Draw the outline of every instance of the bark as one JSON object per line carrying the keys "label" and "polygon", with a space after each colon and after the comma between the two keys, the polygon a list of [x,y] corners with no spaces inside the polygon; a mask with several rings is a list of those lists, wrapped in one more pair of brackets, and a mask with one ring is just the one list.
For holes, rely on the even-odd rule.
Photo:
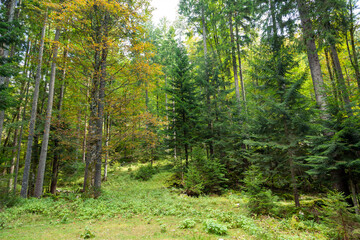
{"label": "bark", "polygon": [[230,34],[231,44],[231,52],[233,69],[235,85],[236,98],[238,102],[239,108],[241,110],[240,106],[241,100],[239,85],[238,72],[237,68],[236,53],[235,55],[236,49],[235,44],[233,30],[233,26],[232,13],[230,10],[229,17]]}
{"label": "bark", "polygon": [[312,24],[306,4],[306,0],[297,0],[298,11],[299,11],[301,21],[303,36],[306,44],[308,60],[311,72],[316,101],[318,106],[322,112],[320,117],[323,119],[328,119],[329,117],[326,112],[327,108],[326,97],[326,93],[323,80],[322,75],[321,67],[315,42],[315,34],[312,27]]}
{"label": "bark", "polygon": [[333,93],[334,96],[337,102],[339,100],[338,93],[338,92],[335,81],[333,76],[331,66],[330,68],[330,63],[328,53],[328,52],[325,48],[325,55],[327,67],[329,75],[331,82]]}
{"label": "bark", "polygon": [[358,55],[356,49],[355,39],[354,35],[355,33],[355,29],[354,24],[356,20],[355,21],[354,16],[353,9],[354,7],[351,1],[350,2],[350,26],[349,30],[351,47],[352,49],[352,54],[351,54],[348,42],[347,35],[346,33],[346,42],[349,55],[351,63],[354,69],[358,87],[358,88],[360,92],[360,73],[358,59]]}
{"label": "bark", "polygon": [[93,174],[94,168],[93,164],[96,157],[96,144],[97,146],[96,137],[96,121],[98,108],[97,110],[98,100],[97,101],[98,96],[98,83],[93,78],[92,85],[90,95],[90,115],[88,121],[88,128],[86,140],[86,146],[85,167],[85,171],[83,189],[84,192],[88,191],[91,185],[91,181],[93,178]]}
{"label": "bark", "polygon": [[108,114],[106,124],[106,138],[105,142],[106,150],[105,157],[104,170],[104,174],[103,181],[107,181],[108,172],[108,168],[109,150],[109,142],[111,137],[110,132],[111,134],[111,118],[110,114]]}
{"label": "bark", "polygon": [[105,33],[105,35],[102,41],[102,48],[101,55],[100,70],[101,72],[99,78],[99,85],[100,83],[99,94],[98,112],[97,121],[97,152],[95,170],[95,177],[94,181],[95,189],[94,197],[96,198],[100,196],[101,182],[102,155],[102,132],[103,128],[104,110],[105,90],[105,86],[107,74],[107,59],[108,55],[107,34],[108,31],[107,26],[108,15],[105,15],[104,26],[103,26]]}
{"label": "bark", "polygon": [[51,71],[49,87],[49,93],[48,97],[47,110],[45,122],[43,139],[42,140],[42,144],[39,162],[34,193],[35,197],[40,198],[43,193],[43,184],[45,171],[48,146],[50,130],[51,121],[53,104],[54,96],[54,89],[56,73],[56,63],[58,51],[58,43],[60,36],[60,30],[58,27],[55,34],[53,50],[53,58],[51,67]]}
{"label": "bark", "polygon": [[24,170],[23,176],[21,194],[20,192],[21,197],[26,198],[27,196],[29,178],[31,161],[32,149],[33,142],[35,131],[36,118],[39,93],[39,89],[41,76],[42,63],[44,46],[44,42],[46,29],[47,19],[47,11],[44,20],[44,22],[41,34],[41,39],[39,51],[38,63],[34,89],[32,106],[30,122],[28,140],[26,154]]}
{"label": "bark", "polygon": [[298,192],[296,176],[295,171],[293,160],[291,155],[289,160],[289,164],[291,173],[291,179],[293,192],[295,205],[296,207],[300,207],[299,192]]}
{"label": "bark", "polygon": [[[201,9],[201,18],[203,29],[202,35],[203,37],[204,54],[205,66],[205,74],[206,82],[210,85],[209,75],[208,70],[209,66],[208,65],[208,55],[207,38],[206,23],[205,19],[205,15],[204,6],[202,6]],[[211,114],[210,90],[208,85],[206,88],[206,102],[208,110],[208,114]],[[208,145],[209,143],[210,156],[213,156],[214,152],[213,145],[212,141],[209,141]],[[208,131],[211,132],[212,130],[212,124],[211,120],[208,120]]]}
{"label": "bark", "polygon": [[[22,121],[20,129],[19,140],[18,138],[17,148],[16,163],[14,181],[13,191],[14,195],[16,193],[17,185],[18,174],[20,158],[21,150],[21,141],[22,143],[24,125],[23,121],[25,120],[26,116],[26,108],[27,108],[30,83],[28,82],[27,84],[26,95],[23,109],[22,114]],[[31,76],[31,73],[28,75]]]}
{"label": "bark", "polygon": [[352,116],[352,111],[350,103],[349,94],[347,90],[347,89],[340,62],[337,52],[336,47],[334,44],[330,44],[330,46],[331,54],[335,70],[335,74],[338,80],[339,86],[341,92],[341,96],[344,102],[346,111],[349,116]]}
{"label": "bark", "polygon": [[236,26],[236,34],[237,50],[238,54],[239,70],[240,80],[241,86],[242,98],[244,106],[244,107],[245,112],[247,107],[246,104],[246,93],[243,76],[242,63],[241,58],[241,54],[240,41],[238,37],[239,35],[239,31],[237,23]]}
{"label": "bark", "polygon": [[[56,137],[54,140],[54,155],[52,165],[52,174],[50,188],[50,192],[51,194],[55,194],[56,192],[58,177],[59,170],[60,152],[58,148],[59,146],[59,141]],[[66,47],[63,57],[64,64],[62,73],[61,82],[58,105],[57,106],[58,114],[57,118],[61,121],[62,115],[61,114],[65,89],[65,80],[66,74],[67,64],[66,60],[68,52],[68,47]]]}
{"label": "bark", "polygon": [[84,130],[83,139],[82,148],[83,152],[82,161],[84,164],[86,161],[86,147],[87,143],[86,139],[87,133],[87,115],[85,110],[84,123]]}
{"label": "bark", "polygon": [[351,176],[349,181],[352,195],[352,198],[355,209],[356,214],[358,215],[360,214],[359,207],[359,203],[357,197],[355,185],[351,178]]}
{"label": "bark", "polygon": [[[9,15],[8,22],[12,22],[14,19],[16,3],[18,1],[14,0],[11,0],[9,6]],[[1,144],[2,138],[3,128],[5,117],[5,113],[4,111],[0,111],[0,146]],[[0,86],[3,85],[7,86],[10,78],[0,77]],[[4,49],[4,53],[3,57],[6,58],[9,56],[8,46],[5,46]]]}

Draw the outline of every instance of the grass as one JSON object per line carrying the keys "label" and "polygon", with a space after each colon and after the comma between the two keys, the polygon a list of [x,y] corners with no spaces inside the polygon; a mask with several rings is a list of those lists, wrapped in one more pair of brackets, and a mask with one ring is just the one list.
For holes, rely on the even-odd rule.
{"label": "grass", "polygon": [[[148,181],[140,181],[133,179],[127,167],[115,167],[109,175],[109,181],[102,184],[103,194],[98,200],[84,198],[79,194],[64,194],[59,197],[48,197],[40,199],[20,199],[13,207],[4,209],[0,213],[0,239],[84,239],[88,237],[94,239],[248,239],[327,239],[323,232],[326,231],[326,227],[311,221],[302,221],[295,217],[280,219],[269,217],[250,217],[245,207],[248,198],[240,193],[229,192],[221,196],[202,196],[198,198],[192,198],[180,193],[177,189],[168,188],[166,181],[171,174],[169,166],[159,166],[159,171]],[[225,236],[218,236],[215,231],[209,231],[208,228],[217,229],[228,229],[220,232]],[[194,226],[187,228],[182,227],[184,221],[190,221]],[[137,166],[132,166],[133,170]]]}

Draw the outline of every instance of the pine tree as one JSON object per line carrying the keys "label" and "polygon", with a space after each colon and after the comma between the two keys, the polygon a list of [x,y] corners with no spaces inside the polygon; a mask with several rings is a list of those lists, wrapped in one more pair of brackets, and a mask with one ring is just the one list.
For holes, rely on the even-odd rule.
{"label": "pine tree", "polygon": [[180,45],[175,47],[174,57],[174,61],[171,66],[171,75],[170,73],[171,81],[170,79],[166,90],[169,95],[169,100],[173,107],[169,109],[169,127],[167,133],[169,137],[169,144],[174,150],[178,149],[182,152],[185,159],[186,167],[188,167],[190,151],[193,144],[194,143],[196,123],[196,115],[195,115],[197,108],[195,87],[194,80],[192,76],[192,67],[189,62],[184,46]]}

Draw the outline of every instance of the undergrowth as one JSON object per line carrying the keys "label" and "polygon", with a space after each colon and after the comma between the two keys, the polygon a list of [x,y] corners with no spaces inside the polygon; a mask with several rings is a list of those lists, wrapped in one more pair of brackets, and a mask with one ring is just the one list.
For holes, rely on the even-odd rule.
{"label": "undergrowth", "polygon": [[[272,217],[251,216],[246,206],[250,200],[246,194],[232,192],[228,192],[220,196],[201,196],[197,198],[193,198],[172,190],[166,187],[166,179],[170,178],[172,174],[170,170],[163,171],[159,168],[148,181],[139,182],[133,178],[127,169],[110,173],[109,177],[110,181],[103,183],[103,193],[98,199],[86,198],[80,193],[69,193],[56,196],[48,196],[41,199],[24,199],[16,198],[13,202],[13,206],[4,208],[0,213],[0,228],[4,229],[15,228],[32,224],[34,217],[47,221],[50,225],[63,224],[85,220],[106,220],[116,217],[121,217],[127,219],[141,216],[149,219],[161,217],[174,217],[179,220],[178,228],[193,231],[201,231],[217,235],[232,235],[237,228],[256,239],[327,239],[322,233],[328,230],[327,226],[313,220],[301,219],[302,215],[298,212],[280,220]],[[168,231],[167,225],[162,223],[161,230],[164,234]],[[84,231],[84,239],[88,235],[88,231]]]}

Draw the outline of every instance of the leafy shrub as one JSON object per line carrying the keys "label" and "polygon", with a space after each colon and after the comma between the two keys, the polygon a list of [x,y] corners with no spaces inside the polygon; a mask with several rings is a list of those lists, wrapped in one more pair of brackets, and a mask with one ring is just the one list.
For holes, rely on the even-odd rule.
{"label": "leafy shrub", "polygon": [[157,173],[157,169],[153,167],[153,166],[149,164],[150,165],[142,166],[136,171],[131,174],[131,176],[135,179],[145,181],[147,181],[152,178],[153,175]]}
{"label": "leafy shrub", "polygon": [[194,220],[190,219],[186,219],[182,221],[181,220],[179,228],[182,229],[187,229],[194,228],[196,224],[196,222]]}
{"label": "leafy shrub", "polygon": [[250,199],[247,205],[251,213],[256,214],[263,214],[261,215],[272,213],[275,211],[275,202],[277,201],[277,197],[272,195],[271,190],[267,190],[262,186],[265,181],[259,169],[255,166],[252,166],[246,171],[244,180],[245,186],[244,188],[248,195]]}
{"label": "leafy shrub", "polygon": [[355,225],[356,225],[355,221],[354,214],[350,212],[348,203],[346,201],[343,193],[330,191],[327,195],[327,200],[322,208],[321,212],[323,216],[323,220],[331,227],[328,234],[331,239],[352,239],[352,231]]}
{"label": "leafy shrub", "polygon": [[185,174],[185,190],[187,194],[199,195],[203,193],[207,194],[212,193],[220,194],[227,186],[228,178],[227,180],[225,176],[226,170],[225,166],[216,159],[207,159],[205,155],[198,151],[194,151],[193,161],[190,162],[188,170]]}
{"label": "leafy shrub", "polygon": [[12,193],[9,193],[7,189],[4,189],[0,190],[0,209],[3,208],[7,208],[12,207],[17,204],[20,200],[19,197]]}
{"label": "leafy shrub", "polygon": [[205,230],[207,233],[219,235],[226,235],[228,230],[226,226],[218,223],[218,222],[215,221],[210,219],[211,220],[206,220],[204,223]]}
{"label": "leafy shrub", "polygon": [[80,236],[80,237],[84,239],[94,238],[95,236],[95,235],[87,225],[85,228],[84,234],[83,232]]}

